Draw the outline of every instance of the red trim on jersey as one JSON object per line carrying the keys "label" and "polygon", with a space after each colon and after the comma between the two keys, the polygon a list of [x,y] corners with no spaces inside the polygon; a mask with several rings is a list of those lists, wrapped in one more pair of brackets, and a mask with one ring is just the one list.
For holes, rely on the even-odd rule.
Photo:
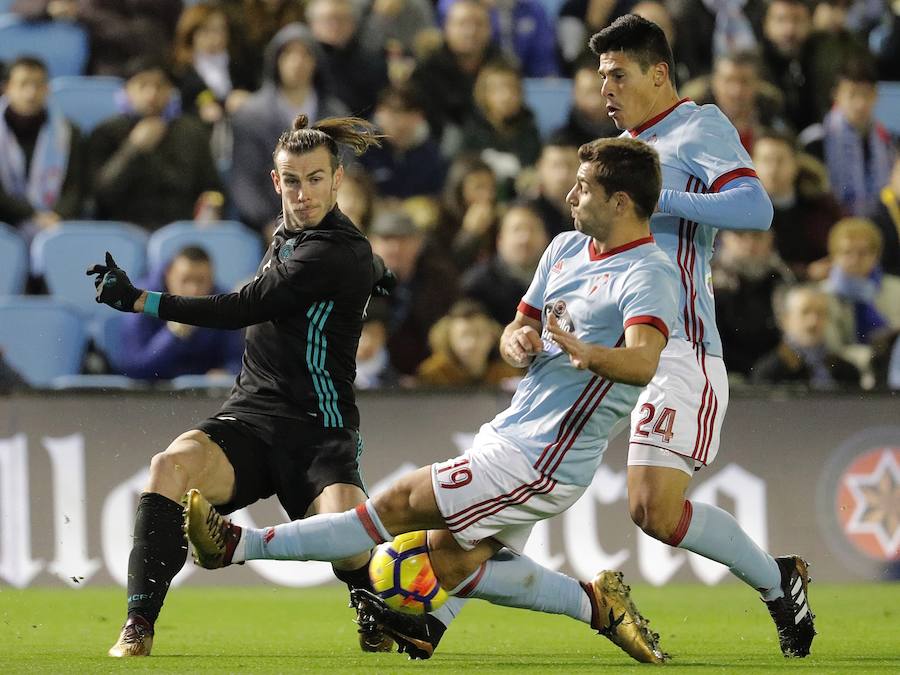
{"label": "red trim on jersey", "polygon": [[552,447],[562,441],[564,432],[568,433],[566,425],[571,415],[576,409],[584,397],[592,388],[594,384],[598,379],[598,376],[593,376],[589,381],[573,405],[569,408],[560,424],[557,435],[554,441],[546,446],[542,453],[534,464],[534,468],[539,470],[539,466],[546,455]]}
{"label": "red trim on jersey", "polygon": [[368,535],[374,540],[377,545],[385,542],[374,523],[364,503],[355,506],[355,511]]}
{"label": "red trim on jersey", "polygon": [[593,238],[589,238],[589,256],[591,261],[596,261],[605,259],[617,254],[645,244],[652,243],[655,241],[653,236],[651,236],[641,238],[613,248],[603,252],[597,252]]}
{"label": "red trim on jersey", "polygon": [[486,564],[482,563],[479,567],[474,578],[461,589],[453,594],[454,596],[461,597],[468,597],[468,594],[472,592],[477,586],[484,574],[486,569]]}
{"label": "red trim on jersey", "polygon": [[538,321],[542,321],[542,314],[540,309],[534,307],[522,300],[517,306],[517,310],[528,317]]}
{"label": "red trim on jersey", "polygon": [[583,416],[580,424],[564,449],[558,454],[552,467],[550,467],[549,472],[552,475],[563,461],[564,457],[580,434],[587,422],[602,402],[613,386],[615,382],[609,382],[604,389],[595,400],[590,410]]}
{"label": "red trim on jersey", "polygon": [[633,129],[628,130],[632,137],[636,137],[637,136],[662,120],[683,103],[691,101],[690,97],[685,97],[666,110],[641,124]]}
{"label": "red trim on jersey", "polygon": [[496,501],[511,498],[515,499],[519,497],[521,492],[536,489],[548,477],[542,476],[528,484],[521,485],[503,494],[489,498],[471,505],[444,518],[447,525],[459,520],[463,521],[468,519],[486,507],[490,507]]}
{"label": "red trim on jersey", "polygon": [[741,177],[751,177],[758,178],[757,174],[753,168],[738,168],[725,173],[714,180],[709,189],[708,192],[715,193],[720,191],[723,186],[735,179]]}
{"label": "red trim on jersey", "polygon": [[657,317],[648,315],[642,315],[638,316],[632,317],[625,321],[624,326],[625,329],[633,325],[650,325],[660,331],[667,340],[669,336],[669,330],[664,321]]}
{"label": "red trim on jersey", "polygon": [[666,542],[671,546],[676,547],[681,543],[689,528],[692,517],[693,508],[690,500],[685,500],[683,506],[683,510],[678,524],[670,539]]}
{"label": "red trim on jersey", "polygon": [[558,483],[548,476],[542,476],[538,481],[531,483],[535,487],[521,486],[514,491],[520,493],[513,497],[498,497],[493,499],[495,503],[487,505],[477,512],[471,514],[453,526],[448,525],[447,529],[453,533],[458,533],[474,525],[479,521],[489,517],[501,511],[510,506],[522,505],[536,495],[550,493]]}

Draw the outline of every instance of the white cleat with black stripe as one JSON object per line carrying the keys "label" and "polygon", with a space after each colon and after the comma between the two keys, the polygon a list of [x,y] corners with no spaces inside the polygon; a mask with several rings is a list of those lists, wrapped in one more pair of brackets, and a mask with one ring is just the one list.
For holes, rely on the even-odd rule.
{"label": "white cleat with black stripe", "polygon": [[781,588],[784,593],[783,597],[765,603],[776,625],[781,649],[785,657],[806,657],[810,652],[810,647],[816,632],[813,621],[815,617],[810,608],[808,600],[808,587],[809,579],[807,562],[798,556],[783,556],[775,559],[781,573]]}

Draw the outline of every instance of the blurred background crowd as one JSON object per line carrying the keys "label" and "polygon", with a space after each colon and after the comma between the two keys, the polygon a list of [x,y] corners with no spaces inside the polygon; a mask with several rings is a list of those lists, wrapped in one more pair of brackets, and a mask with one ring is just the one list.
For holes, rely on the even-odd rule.
{"label": "blurred background crowd", "polygon": [[[772,229],[765,232],[720,232],[711,280],[727,366],[735,384],[790,384],[819,390],[900,388],[900,166],[895,134],[900,130],[900,0],[333,0],[0,0],[0,223],[0,366],[0,386],[127,386],[161,380],[200,384],[225,381],[240,369],[241,336],[92,308],[93,290],[82,270],[107,248],[126,258],[117,260],[145,288],[195,296],[230,289],[252,276],[281,207],[269,177],[275,140],[298,113],[314,119],[348,113],[372,119],[387,136],[383,147],[348,163],[338,202],[398,276],[393,296],[372,303],[359,345],[359,388],[503,385],[521,374],[500,361],[495,347],[551,238],[573,227],[566,198],[577,170],[579,144],[619,133],[607,116],[594,58],[585,53],[588,38],[624,13],[637,13],[661,25],[673,46],[680,95],[716,105],[732,120],[776,209]],[[44,351],[71,347],[63,373],[46,367],[63,362]],[[57,299],[69,318],[40,324]]]}

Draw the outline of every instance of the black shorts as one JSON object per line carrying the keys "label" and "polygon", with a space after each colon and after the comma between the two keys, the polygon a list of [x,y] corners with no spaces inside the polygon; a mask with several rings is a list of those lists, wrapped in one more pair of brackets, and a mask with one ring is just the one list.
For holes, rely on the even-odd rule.
{"label": "black shorts", "polygon": [[358,464],[362,444],[358,432],[350,429],[327,429],[296,420],[245,413],[226,412],[205,420],[195,427],[220,446],[234,469],[236,489],[230,502],[215,507],[222,513],[230,513],[275,494],[291,519],[303,519],[312,503],[327,486],[338,483],[353,484],[365,491]]}

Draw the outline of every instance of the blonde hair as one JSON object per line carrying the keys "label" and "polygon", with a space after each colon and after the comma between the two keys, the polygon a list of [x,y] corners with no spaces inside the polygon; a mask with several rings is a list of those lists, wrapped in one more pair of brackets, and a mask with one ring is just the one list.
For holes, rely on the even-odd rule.
{"label": "blonde hair", "polygon": [[453,305],[447,314],[437,321],[429,331],[428,342],[433,354],[443,353],[448,355],[452,355],[450,340],[450,329],[453,322],[458,319],[473,320],[482,320],[488,327],[494,342],[498,341],[502,330],[501,326],[490,316],[480,303],[472,300],[460,300]]}
{"label": "blonde hair", "polygon": [[860,237],[868,239],[873,251],[880,256],[883,245],[883,239],[881,233],[875,224],[869,219],[857,217],[848,217],[840,220],[831,227],[828,236],[828,249],[830,256],[835,254],[839,241],[845,238]]}

